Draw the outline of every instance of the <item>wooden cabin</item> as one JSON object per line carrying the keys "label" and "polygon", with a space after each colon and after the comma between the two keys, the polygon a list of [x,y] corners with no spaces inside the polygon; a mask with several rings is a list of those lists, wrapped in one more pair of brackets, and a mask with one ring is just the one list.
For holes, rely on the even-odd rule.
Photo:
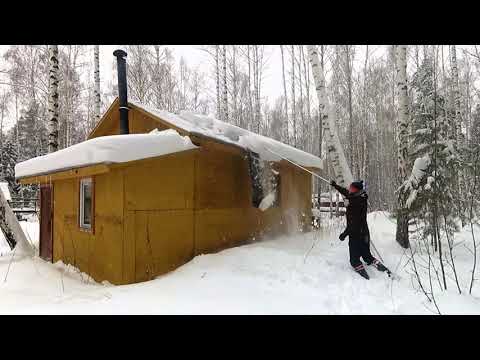
{"label": "wooden cabin", "polygon": [[[268,166],[277,177],[276,202],[270,207],[262,211],[255,202],[253,182],[246,149],[218,138],[180,128],[179,123],[189,121],[165,112],[152,110],[137,103],[129,103],[129,135],[119,135],[119,103],[116,99],[85,142],[17,165],[16,176],[22,184],[40,184],[41,191],[40,236],[40,256],[47,260],[72,264],[98,281],[107,280],[115,285],[144,281],[174,269],[198,255],[238,245],[263,236],[291,231],[309,231],[311,216],[311,175],[281,158],[276,161],[267,161]],[[75,162],[77,154],[88,157],[88,144],[101,136],[106,139],[130,137],[136,139],[135,134],[144,134],[156,129],[160,130],[154,137],[171,128],[191,141],[191,148],[157,156],[155,152],[130,161],[111,160],[91,163],[64,164],[65,159]],[[299,154],[295,160],[312,170],[320,170],[320,159],[271,139],[261,137],[275,147],[275,152],[285,151],[286,156]],[[226,128],[238,130],[255,138],[260,136],[225,123]],[[143,137],[139,140],[142,147],[153,148]],[[129,151],[128,146],[120,145],[116,152]],[[91,151],[103,152],[101,147]]]}
{"label": "wooden cabin", "polygon": [[199,255],[242,244],[265,236],[294,231],[306,231],[310,230],[312,185],[311,174],[290,163],[291,161],[313,171],[321,170],[322,164],[320,158],[274,140],[206,116],[183,112],[177,115],[127,100],[125,53],[117,49],[119,97],[114,101],[85,141],[61,150],[17,164],[15,168],[16,178],[21,184],[40,184],[40,256],[48,261],[72,264],[98,281],[108,281],[114,284],[126,284],[145,281],[172,270]]}
{"label": "wooden cabin", "polygon": [[[129,135],[119,135],[119,102],[117,98],[89,136],[87,141],[16,165],[16,176],[22,184],[40,184],[41,203],[40,224],[40,256],[49,261],[72,264],[98,281],[106,280],[114,284],[125,284],[145,281],[174,269],[190,260],[195,256],[242,244],[269,234],[310,230],[312,175],[280,158],[266,162],[264,168],[270,169],[277,179],[275,202],[263,211],[255,199],[255,188],[247,148],[193,130],[198,124],[170,113],[150,109],[135,102],[129,102]],[[234,130],[265,142],[303,166],[316,171],[321,167],[319,158],[289,146],[219,121],[212,120],[229,131]],[[182,146],[160,155],[155,152],[163,143],[162,133],[191,142],[189,147]],[[124,152],[134,153],[137,147],[144,152],[136,157],[123,159]],[[105,159],[95,158],[111,151]],[[110,157],[118,153],[123,154],[117,159]],[[146,134],[157,128],[158,133]],[[150,138],[159,143],[148,143]],[[124,141],[116,145],[113,140]],[[101,140],[109,141],[102,145]]]}

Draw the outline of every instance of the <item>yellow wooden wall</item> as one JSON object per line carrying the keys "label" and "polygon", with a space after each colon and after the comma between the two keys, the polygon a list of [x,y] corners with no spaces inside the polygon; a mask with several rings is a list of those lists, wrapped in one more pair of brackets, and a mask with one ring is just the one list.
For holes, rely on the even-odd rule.
{"label": "yellow wooden wall", "polygon": [[79,209],[79,178],[68,179],[54,182],[54,213],[53,236],[53,261],[61,260],[77,267],[99,281],[106,280],[116,284],[123,283],[123,211],[124,207],[123,200],[123,176],[122,171],[114,170],[108,173],[94,176],[95,186],[95,221],[94,232],[80,230],[78,225]]}
{"label": "yellow wooden wall", "polygon": [[190,260],[194,253],[194,161],[196,149],[149,160],[142,160],[124,168],[125,202],[125,229],[128,257],[125,261],[125,272],[127,282],[136,282],[148,280],[155,276],[172,270]]}
{"label": "yellow wooden wall", "polygon": [[252,191],[247,159],[243,155],[232,152],[222,152],[202,147],[197,154],[195,174],[196,193],[195,210],[195,254],[205,253],[240,244],[254,237],[258,238],[267,235],[283,234],[286,230],[295,231],[293,224],[304,231],[308,230],[311,217],[311,175],[300,170],[287,163],[282,163],[280,167],[281,187],[281,195],[280,206],[262,211],[251,206],[251,197]]}
{"label": "yellow wooden wall", "polygon": [[[165,130],[167,127],[152,117],[148,116],[134,108],[129,109],[129,132],[132,134],[147,133],[154,129]],[[98,126],[90,135],[89,139],[102,136],[119,134],[120,129],[119,124],[119,118],[118,103],[112,105],[111,111],[107,113]]]}
{"label": "yellow wooden wall", "polygon": [[312,206],[311,202],[312,194],[312,184],[311,186],[312,177],[309,173],[285,161],[281,161],[281,203],[284,226],[284,232],[288,233],[292,233],[300,231],[309,231],[311,227]]}
{"label": "yellow wooden wall", "polygon": [[95,186],[95,226],[94,233],[82,231],[78,228],[79,179],[60,180],[54,183],[54,261],[61,260],[74,265],[98,281],[107,280],[115,284],[121,284],[145,281],[172,270],[192,259],[195,255],[212,252],[244,243],[253,238],[290,231],[297,231],[299,227],[307,231],[311,213],[311,175],[282,162],[280,167],[281,185],[281,197],[280,206],[263,212],[251,206],[251,187],[247,160],[240,153],[219,151],[202,147],[194,150],[112,166],[110,172],[94,176]]}

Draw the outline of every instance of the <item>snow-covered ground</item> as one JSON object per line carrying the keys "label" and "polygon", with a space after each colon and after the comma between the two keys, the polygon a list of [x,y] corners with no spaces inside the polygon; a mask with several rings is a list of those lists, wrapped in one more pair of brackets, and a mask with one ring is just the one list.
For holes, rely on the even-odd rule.
{"label": "snow-covered ground", "polygon": [[[399,281],[392,281],[384,274],[368,268],[371,280],[367,281],[352,272],[348,260],[348,241],[340,242],[337,237],[343,227],[342,220],[325,218],[323,230],[306,234],[272,239],[226,250],[219,253],[199,256],[175,271],[148,282],[125,286],[96,283],[70,266],[48,263],[38,258],[13,258],[8,246],[0,240],[0,313],[5,314],[264,314],[430,314],[436,310],[419,289],[409,261],[410,251],[404,251],[394,241],[395,224],[384,212],[369,213],[369,223],[374,243],[388,266],[402,277]],[[476,284],[472,295],[460,295],[451,281],[447,292],[436,290],[435,299],[442,314],[480,314],[480,283]],[[471,234],[467,228],[458,235],[454,254],[458,272],[465,274],[461,281],[464,288],[468,289],[472,255],[465,247],[471,245]],[[30,221],[21,224],[34,242],[38,242],[38,222]],[[480,229],[476,228],[477,239],[480,239]]]}

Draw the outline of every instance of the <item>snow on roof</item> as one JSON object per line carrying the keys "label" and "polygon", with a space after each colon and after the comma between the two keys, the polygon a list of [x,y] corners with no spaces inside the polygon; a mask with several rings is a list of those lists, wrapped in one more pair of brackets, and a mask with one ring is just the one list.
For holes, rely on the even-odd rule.
{"label": "snow on roof", "polygon": [[16,178],[39,175],[86,166],[98,164],[121,163],[169,154],[197,148],[191,141],[189,137],[179,135],[177,131],[170,129],[163,131],[155,130],[147,134],[139,134],[117,135],[97,137],[55,152],[19,163],[15,167],[15,174]]}
{"label": "snow on roof", "polygon": [[163,120],[176,127],[184,130],[190,133],[190,135],[198,134],[218,140],[250,150],[259,154],[260,158],[265,161],[280,161],[282,156],[300,165],[307,167],[322,168],[322,160],[316,156],[275,140],[249,131],[244,129],[204,115],[195,114],[187,111],[181,111],[178,115],[165,111],[152,108],[135,101],[129,101],[129,103]]}
{"label": "snow on roof", "polygon": [[7,201],[11,201],[11,196],[8,185],[8,182],[0,182],[0,192],[1,190],[4,196]]}

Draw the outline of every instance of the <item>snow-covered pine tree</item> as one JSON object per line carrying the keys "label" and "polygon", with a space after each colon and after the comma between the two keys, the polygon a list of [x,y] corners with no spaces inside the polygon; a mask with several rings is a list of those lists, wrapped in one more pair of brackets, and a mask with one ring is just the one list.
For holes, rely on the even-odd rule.
{"label": "snow-covered pine tree", "polygon": [[17,162],[18,158],[17,146],[15,144],[15,139],[12,131],[10,136],[6,137],[3,146],[2,159],[1,168],[1,172],[3,175],[3,180],[8,182],[10,190],[12,191],[13,195],[17,195],[20,189],[20,185],[16,182],[15,178],[15,174],[14,167]]}
{"label": "snow-covered pine tree", "polygon": [[414,100],[412,105],[410,155],[415,160],[411,174],[399,188],[400,196],[405,196],[405,204],[414,218],[421,220],[423,237],[432,239],[432,243],[437,251],[438,242],[445,235],[452,240],[454,232],[458,230],[456,219],[457,194],[453,191],[452,185],[455,181],[455,175],[459,166],[458,156],[448,135],[451,130],[450,125],[445,120],[446,109],[445,100],[436,90],[436,85],[434,81],[434,65],[431,57],[426,57],[412,80],[412,87],[414,94]]}
{"label": "snow-covered pine tree", "polygon": [[468,195],[465,204],[466,216],[472,221],[478,223],[480,212],[480,195],[477,191],[473,191],[476,182],[478,188],[480,173],[480,106],[478,103],[472,114],[472,120],[470,132],[470,137],[467,149],[466,150],[467,165],[465,170],[466,178],[470,179],[469,191],[465,191]]}

